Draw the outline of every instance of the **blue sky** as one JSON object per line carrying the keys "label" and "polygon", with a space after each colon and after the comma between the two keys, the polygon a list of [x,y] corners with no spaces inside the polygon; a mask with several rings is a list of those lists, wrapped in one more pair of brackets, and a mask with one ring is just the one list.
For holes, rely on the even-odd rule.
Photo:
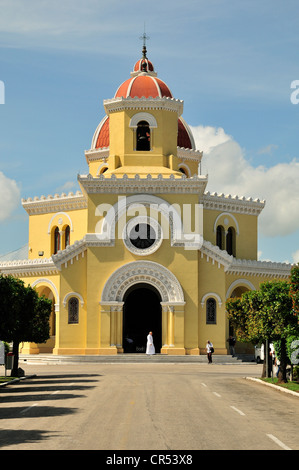
{"label": "blue sky", "polygon": [[141,54],[144,23],[149,37],[147,49],[159,77],[167,83],[176,98],[184,100],[184,117],[194,131],[198,149],[204,151],[203,167],[209,174],[208,190],[267,199],[266,206],[260,218],[259,250],[261,259],[294,262],[299,260],[299,106],[291,102],[291,83],[299,78],[299,34],[298,29],[299,5],[297,0],[239,0],[153,1],[145,3],[138,0],[88,0],[82,1],[0,0],[0,81],[5,85],[5,103],[0,105],[0,255],[26,245],[28,236],[28,217],[21,204],[23,198],[78,190],[77,173],[87,173],[84,151],[90,148],[93,132],[104,115],[103,100],[112,98],[118,86],[127,78]]}

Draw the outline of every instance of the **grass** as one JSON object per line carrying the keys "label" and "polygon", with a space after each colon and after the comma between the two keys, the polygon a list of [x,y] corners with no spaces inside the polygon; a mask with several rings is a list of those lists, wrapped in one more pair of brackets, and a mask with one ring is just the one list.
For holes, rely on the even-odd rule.
{"label": "grass", "polygon": [[289,390],[299,393],[299,382],[291,381],[286,382],[288,383],[278,383],[278,379],[276,378],[261,378],[261,380],[262,380],[271,384],[272,384],[283,387]]}
{"label": "grass", "polygon": [[17,377],[5,376],[0,376],[0,383],[3,383],[8,382],[16,378]]}

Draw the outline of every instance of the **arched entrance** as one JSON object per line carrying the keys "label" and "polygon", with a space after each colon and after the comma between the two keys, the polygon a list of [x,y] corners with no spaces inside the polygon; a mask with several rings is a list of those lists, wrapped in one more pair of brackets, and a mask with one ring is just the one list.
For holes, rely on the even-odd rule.
{"label": "arched entrance", "polygon": [[[248,291],[255,290],[255,286],[249,281],[245,279],[238,279],[232,283],[229,287],[226,294],[226,299],[241,298],[242,294]],[[235,350],[237,354],[254,354],[254,346],[250,343],[241,342],[237,342],[235,346]],[[235,336],[234,328],[229,321],[229,336]]]}
{"label": "arched entrance", "polygon": [[162,345],[162,320],[161,297],[158,291],[154,287],[149,284],[143,283],[138,283],[128,289],[124,295],[123,318],[123,345],[124,353],[145,353],[146,347],[146,340],[149,330],[153,332],[154,341],[156,353],[160,353]]}
{"label": "arched entrance", "polygon": [[[101,354],[116,354],[125,350],[123,342],[124,336],[128,331],[128,323],[134,316],[136,324],[144,318],[154,318],[152,312],[157,312],[157,324],[145,323],[143,332],[144,338],[140,344],[144,347],[146,343],[146,337],[149,331],[153,332],[156,351],[165,354],[185,354],[184,339],[184,308],[185,304],[183,290],[177,278],[170,270],[156,262],[139,260],[125,264],[112,273],[107,280],[102,292],[100,304],[101,308],[100,348]],[[123,325],[124,319],[127,323],[126,326]],[[158,325],[156,334],[155,332],[156,325]],[[140,290],[145,287],[145,291]]]}

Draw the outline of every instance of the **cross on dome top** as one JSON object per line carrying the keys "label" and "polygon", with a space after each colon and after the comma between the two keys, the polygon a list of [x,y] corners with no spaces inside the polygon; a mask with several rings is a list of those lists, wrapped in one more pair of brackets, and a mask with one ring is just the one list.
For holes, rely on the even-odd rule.
{"label": "cross on dome top", "polygon": [[146,48],[146,40],[150,39],[149,36],[147,36],[145,32],[144,32],[142,36],[141,35],[140,39],[143,40],[143,48],[142,50],[143,58],[146,58],[147,49]]}

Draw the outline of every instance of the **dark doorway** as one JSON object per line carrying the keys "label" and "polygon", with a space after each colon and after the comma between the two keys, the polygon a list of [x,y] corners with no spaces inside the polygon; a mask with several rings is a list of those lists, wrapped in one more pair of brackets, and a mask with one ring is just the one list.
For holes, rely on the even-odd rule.
{"label": "dark doorway", "polygon": [[162,325],[161,298],[159,293],[155,288],[148,284],[138,284],[131,287],[126,293],[124,298],[123,321],[123,345],[124,353],[146,353],[147,334],[152,330],[156,354],[160,352],[162,345]]}

